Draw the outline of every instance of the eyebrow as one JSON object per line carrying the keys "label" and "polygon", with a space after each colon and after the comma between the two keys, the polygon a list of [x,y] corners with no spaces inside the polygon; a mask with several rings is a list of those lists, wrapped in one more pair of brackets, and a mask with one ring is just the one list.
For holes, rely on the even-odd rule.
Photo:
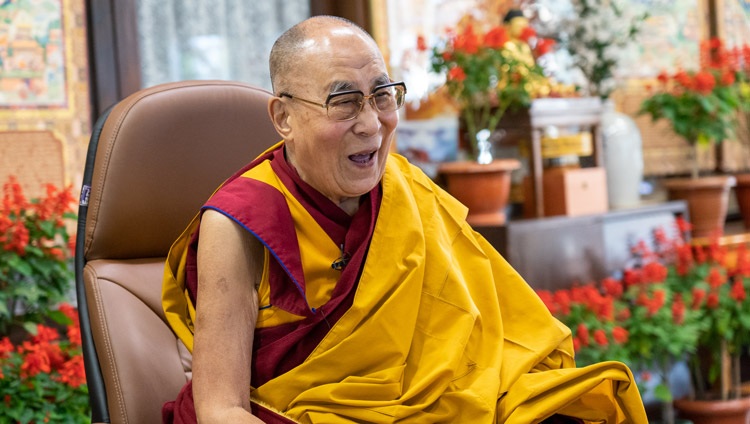
{"label": "eyebrow", "polygon": [[[330,86],[330,94],[333,94],[344,91],[358,91],[357,87],[352,82],[348,81],[334,81]],[[390,83],[391,81],[388,75],[384,74],[374,79],[373,83],[373,87],[375,87],[386,84]]]}

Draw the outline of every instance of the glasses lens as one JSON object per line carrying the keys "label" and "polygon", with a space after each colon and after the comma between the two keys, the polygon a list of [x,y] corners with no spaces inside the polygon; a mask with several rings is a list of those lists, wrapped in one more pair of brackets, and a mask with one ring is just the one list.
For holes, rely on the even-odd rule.
{"label": "glasses lens", "polygon": [[389,112],[397,110],[403,105],[405,92],[403,86],[399,85],[391,86],[382,87],[374,91],[372,95],[378,110],[382,112]]}
{"label": "glasses lens", "polygon": [[347,93],[345,94],[331,96],[328,102],[328,115],[331,119],[338,120],[348,120],[353,118],[358,114],[361,109],[363,101],[363,95],[359,93]]}

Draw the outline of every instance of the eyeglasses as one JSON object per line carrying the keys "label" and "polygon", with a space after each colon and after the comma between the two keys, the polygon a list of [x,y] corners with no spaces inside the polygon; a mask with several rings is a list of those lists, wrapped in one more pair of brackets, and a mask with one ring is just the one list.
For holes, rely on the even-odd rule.
{"label": "eyeglasses", "polygon": [[333,120],[340,121],[345,121],[354,119],[360,114],[364,107],[365,101],[368,101],[374,109],[380,112],[390,112],[395,111],[403,106],[406,92],[406,87],[404,82],[395,82],[392,83],[376,86],[369,95],[365,95],[361,91],[357,90],[338,92],[329,94],[324,104],[300,98],[284,92],[280,93],[279,97],[287,97],[293,100],[298,100],[313,105],[325,108],[328,117]]}

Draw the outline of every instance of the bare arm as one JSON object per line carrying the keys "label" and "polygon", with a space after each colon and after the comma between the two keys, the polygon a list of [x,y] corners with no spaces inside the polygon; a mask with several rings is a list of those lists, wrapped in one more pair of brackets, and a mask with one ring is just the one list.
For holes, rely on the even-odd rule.
{"label": "bare arm", "polygon": [[206,210],[202,217],[197,257],[199,297],[197,302],[193,364],[193,386],[196,412],[199,423],[263,423],[251,414],[249,401],[253,334],[258,314],[258,297],[255,287],[260,281],[263,264],[263,248],[260,242],[226,216],[212,210]]}

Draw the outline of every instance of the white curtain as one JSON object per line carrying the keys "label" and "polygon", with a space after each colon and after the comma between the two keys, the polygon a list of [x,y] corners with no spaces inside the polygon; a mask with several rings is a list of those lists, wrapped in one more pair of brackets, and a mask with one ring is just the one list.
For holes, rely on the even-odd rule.
{"label": "white curtain", "polygon": [[309,0],[137,0],[139,43],[143,89],[160,83],[192,79],[220,79],[241,81],[270,89],[270,80],[268,68],[268,56],[274,40],[287,29],[310,15]]}

